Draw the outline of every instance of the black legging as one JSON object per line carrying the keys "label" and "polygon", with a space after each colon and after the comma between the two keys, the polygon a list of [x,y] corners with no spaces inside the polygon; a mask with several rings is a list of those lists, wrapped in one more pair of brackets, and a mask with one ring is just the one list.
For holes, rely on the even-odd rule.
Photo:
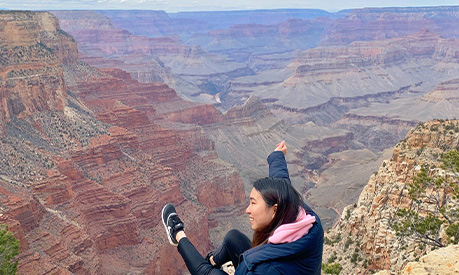
{"label": "black legging", "polygon": [[[251,247],[251,241],[244,234],[237,230],[230,230],[226,235],[221,245],[217,248],[213,254],[214,262],[219,266],[231,260],[235,268],[237,268],[239,261],[239,256]],[[179,241],[178,250],[185,262],[188,269],[192,275],[228,275],[225,272],[213,266],[204,258],[201,255],[187,238],[183,238]]]}

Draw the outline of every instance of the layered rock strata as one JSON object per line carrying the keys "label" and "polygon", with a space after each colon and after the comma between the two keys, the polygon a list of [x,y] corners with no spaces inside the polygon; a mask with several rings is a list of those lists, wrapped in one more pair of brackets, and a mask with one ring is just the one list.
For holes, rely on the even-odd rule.
{"label": "layered rock strata", "polygon": [[459,79],[451,79],[451,80],[439,83],[435,88],[435,89],[422,97],[423,100],[432,102],[449,101],[458,101],[459,99],[458,93],[459,89]]}
{"label": "layered rock strata", "polygon": [[[138,11],[108,12],[80,11],[52,11],[62,21],[62,27],[76,38],[79,43],[79,49],[83,53],[82,60],[99,68],[119,68],[130,73],[133,78],[143,82],[154,82],[158,81],[165,82],[181,94],[203,102],[216,102],[210,94],[216,94],[214,90],[223,83],[229,74],[241,75],[250,71],[246,65],[235,62],[231,58],[214,54],[210,54],[203,50],[197,45],[188,46],[176,35],[164,37],[148,37],[136,35],[124,29],[118,27],[106,16],[110,14],[120,27],[132,23],[128,21],[133,18],[124,15],[140,13]],[[145,22],[135,20],[140,24],[145,24],[153,14],[146,11],[142,16]],[[160,28],[165,25],[159,24],[155,27]],[[186,29],[188,25],[181,28]]]}
{"label": "layered rock strata", "polygon": [[[217,159],[217,154],[212,158],[198,156],[192,150],[201,151],[203,156],[208,149],[213,150],[212,143],[193,127],[182,127],[177,131],[173,125],[185,123],[205,124],[219,120],[219,113],[208,106],[183,102],[174,92],[165,85],[160,83],[141,84],[129,78],[129,75],[118,70],[105,70],[107,77],[106,81],[100,79],[86,80],[75,87],[80,97],[101,121],[116,126],[109,129],[110,135],[97,142],[97,151],[88,148],[80,155],[74,155],[72,160],[91,178],[117,193],[129,198],[132,206],[131,211],[139,225],[139,235],[150,239],[148,248],[161,253],[155,256],[162,268],[154,267],[155,272],[170,270],[174,265],[167,260],[165,255],[169,255],[153,237],[151,229],[155,225],[155,234],[161,231],[158,206],[170,201],[183,206],[181,214],[197,221],[200,225],[190,223],[190,235],[206,236],[210,227],[220,226],[222,219],[213,220],[212,224],[207,224],[206,215],[216,211],[239,216],[245,199],[241,181],[237,172]],[[210,249],[210,244],[200,240],[200,250]],[[168,129],[158,125],[152,121],[161,121]],[[176,106],[174,112],[166,106]],[[159,251],[150,247],[154,245],[160,247]],[[152,273],[153,264],[147,270]],[[231,206],[226,210],[222,209],[227,206]],[[192,136],[186,140],[182,138]],[[121,164],[119,158],[124,159]],[[211,112],[201,112],[207,110]]]}
{"label": "layered rock strata", "polygon": [[[239,216],[245,203],[242,181],[234,168],[219,159],[211,143],[194,125],[220,121],[219,112],[202,104],[188,103],[179,98],[175,92],[163,83],[141,84],[134,80],[124,71],[113,69],[98,71],[79,61],[75,41],[59,28],[56,18],[48,13],[18,12],[1,12],[0,17],[4,28],[0,28],[0,37],[14,36],[16,40],[2,40],[1,46],[3,63],[1,83],[3,108],[0,163],[3,171],[0,176],[1,221],[8,225],[20,242],[19,272],[39,274],[111,274],[116,273],[151,274],[179,273],[185,267],[168,242],[160,218],[161,207],[168,202],[174,203],[186,225],[192,241],[197,242],[199,237],[199,249],[204,253],[211,248],[209,229],[220,225],[224,219]],[[177,113],[161,110],[162,105],[177,106]],[[173,125],[183,125],[179,132]],[[160,123],[171,126],[167,130]]]}
{"label": "layered rock strata", "polygon": [[226,99],[236,101],[250,95],[255,95],[263,99],[288,108],[305,108],[318,106],[325,103],[334,98],[342,98],[349,100],[357,99],[369,95],[380,95],[412,86],[425,85],[436,86],[439,81],[452,79],[451,75],[457,74],[457,41],[453,39],[444,39],[427,29],[409,36],[368,42],[355,42],[343,47],[319,47],[303,51],[288,65],[281,70],[270,70],[258,72],[255,76],[239,78],[231,82],[231,86],[225,91]]}
{"label": "layered rock strata", "polygon": [[[430,167],[441,167],[440,155],[459,146],[459,132],[452,130],[447,130],[451,127],[458,127],[459,121],[439,121],[432,121],[416,126],[394,149],[391,159],[384,161],[378,171],[374,173],[360,195],[358,202],[345,208],[337,225],[327,235],[328,240],[324,249],[324,259],[331,262],[339,262],[343,267],[344,273],[366,274],[372,270],[385,269],[396,273],[409,267],[405,262],[412,261],[428,252],[412,240],[406,240],[402,243],[397,237],[395,231],[391,226],[396,220],[397,209],[408,208],[413,201],[408,191],[408,185],[424,164]],[[329,257],[334,259],[329,261]]]}
{"label": "layered rock strata", "polygon": [[428,28],[435,32],[439,33],[444,37],[457,37],[458,32],[454,25],[458,23],[459,18],[457,14],[458,6],[445,6],[443,7],[391,8],[372,8],[356,9],[349,11],[343,18],[336,20],[333,27],[327,31],[323,44],[348,44],[354,41],[365,41],[385,39],[410,35],[417,32],[423,28]]}
{"label": "layered rock strata", "polygon": [[49,13],[11,12],[1,12],[0,16],[2,19],[0,28],[2,35],[0,39],[0,87],[1,97],[0,124],[3,126],[14,117],[25,118],[37,112],[48,111],[62,111],[66,105],[66,88],[63,79],[63,73],[62,64],[69,64],[75,61],[77,49],[73,39],[58,27],[57,19]]}

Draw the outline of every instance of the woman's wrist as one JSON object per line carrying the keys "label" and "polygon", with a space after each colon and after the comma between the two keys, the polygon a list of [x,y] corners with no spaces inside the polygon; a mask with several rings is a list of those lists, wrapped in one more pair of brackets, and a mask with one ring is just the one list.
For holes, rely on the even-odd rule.
{"label": "woman's wrist", "polygon": [[210,256],[209,261],[213,266],[216,266],[216,262],[215,264],[213,256],[214,255]]}

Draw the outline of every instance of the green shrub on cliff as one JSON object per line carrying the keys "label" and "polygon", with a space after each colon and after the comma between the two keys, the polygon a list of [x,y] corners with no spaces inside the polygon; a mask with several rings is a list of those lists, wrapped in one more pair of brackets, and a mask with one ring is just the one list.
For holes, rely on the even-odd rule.
{"label": "green shrub on cliff", "polygon": [[7,226],[0,225],[0,275],[7,274],[16,274],[17,266],[18,264],[14,257],[19,254],[19,241],[14,237],[12,233],[7,230]]}
{"label": "green shrub on cliff", "polygon": [[444,154],[442,161],[442,171],[423,166],[420,171],[414,178],[412,183],[408,184],[409,190],[409,194],[413,202],[409,209],[398,209],[393,226],[395,231],[402,241],[406,238],[412,239],[416,242],[436,247],[443,247],[450,243],[457,244],[459,241],[459,151],[452,150]]}
{"label": "green shrub on cliff", "polygon": [[451,150],[451,151],[445,154],[442,159],[443,165],[442,163],[442,168],[446,170],[448,170],[454,173],[459,173],[459,151],[457,150]]}
{"label": "green shrub on cliff", "polygon": [[330,263],[322,263],[322,272],[326,274],[332,274],[339,275],[342,269],[342,266],[338,263],[328,264]]}

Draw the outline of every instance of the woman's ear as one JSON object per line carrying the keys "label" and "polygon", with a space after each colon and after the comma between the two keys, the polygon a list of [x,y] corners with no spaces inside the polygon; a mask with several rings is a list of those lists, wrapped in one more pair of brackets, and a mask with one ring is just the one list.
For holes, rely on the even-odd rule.
{"label": "woman's ear", "polygon": [[277,209],[278,205],[276,204],[274,204],[273,207],[273,218],[274,218],[277,211]]}

